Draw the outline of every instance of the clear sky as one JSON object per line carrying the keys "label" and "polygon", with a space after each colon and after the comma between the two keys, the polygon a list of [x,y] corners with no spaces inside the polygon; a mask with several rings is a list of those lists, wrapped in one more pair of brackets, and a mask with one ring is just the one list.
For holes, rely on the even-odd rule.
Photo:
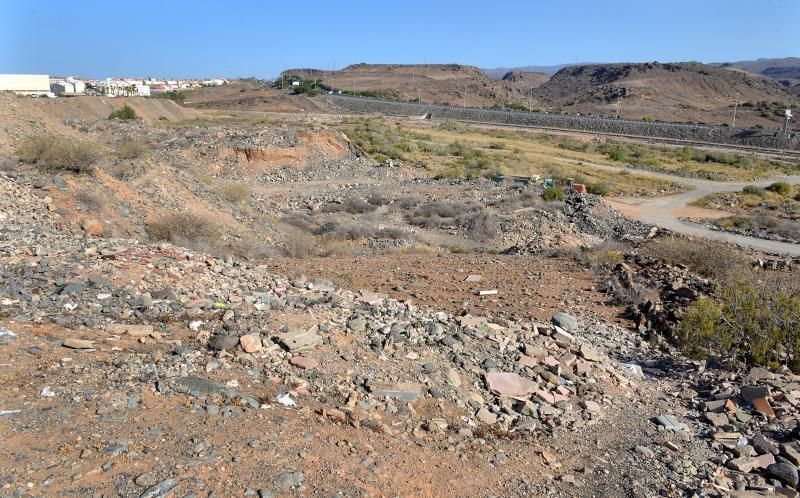
{"label": "clear sky", "polygon": [[711,62],[800,55],[800,0],[481,0],[374,0],[366,1],[171,0],[127,2],[87,0],[0,0],[0,73],[45,73],[53,75],[205,77],[274,76],[287,67],[339,68],[354,63],[464,63],[486,68],[583,62],[670,61],[693,60]]}

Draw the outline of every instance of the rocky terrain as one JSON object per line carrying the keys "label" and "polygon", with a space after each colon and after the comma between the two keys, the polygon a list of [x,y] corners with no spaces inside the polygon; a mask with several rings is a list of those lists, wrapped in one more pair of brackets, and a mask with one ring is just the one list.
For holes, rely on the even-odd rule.
{"label": "rocky terrain", "polygon": [[[579,64],[562,67],[551,76],[542,72],[528,72],[524,68],[500,73],[457,64],[443,65],[356,64],[336,71],[303,68],[286,70],[281,74],[312,80],[320,80],[326,88],[363,93],[390,99],[413,100],[419,98],[422,102],[462,106],[466,103],[470,107],[514,107],[544,111],[619,116],[630,119],[729,125],[736,104],[738,126],[776,128],[782,125],[784,108],[797,106],[797,85],[788,69],[783,79],[776,78],[780,72],[753,66],[764,71],[741,70],[736,64],[705,64],[693,62],[653,63]],[[793,68],[790,57],[786,63],[776,63],[776,68]]]}
{"label": "rocky terrain", "polygon": [[499,106],[527,103],[531,88],[537,87],[547,81],[548,75],[541,73],[517,71],[507,73],[499,78],[491,78],[477,67],[455,64],[404,65],[400,64],[355,64],[339,70],[329,70],[302,68],[288,69],[282,72],[281,77],[292,77],[310,80],[319,80],[324,87],[339,90],[365,92],[376,96],[406,100],[420,99],[425,102],[459,105],[464,105],[465,91],[468,105],[484,107]]}
{"label": "rocky terrain", "polygon": [[[430,179],[412,165],[375,162],[323,121],[212,120],[177,122],[50,118],[33,102],[0,107],[14,132],[0,143],[0,435],[0,488],[4,496],[745,496],[775,493],[797,497],[800,384],[789,369],[720,370],[714,363],[687,359],[670,345],[668,333],[691,301],[712,291],[712,283],[682,266],[611,247],[594,270],[579,262],[584,251],[610,244],[645,244],[662,233],[624,218],[597,195],[571,193],[562,201],[545,201],[543,187],[476,179]],[[48,155],[31,162],[15,157],[29,136],[47,132],[98,149],[88,171],[55,170]],[[121,152],[130,141],[146,146],[139,156]]]}

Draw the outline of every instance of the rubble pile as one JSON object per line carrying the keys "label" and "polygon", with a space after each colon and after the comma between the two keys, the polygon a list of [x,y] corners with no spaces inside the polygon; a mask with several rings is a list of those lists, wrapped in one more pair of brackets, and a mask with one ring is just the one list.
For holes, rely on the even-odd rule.
{"label": "rubble pile", "polygon": [[506,254],[536,254],[563,245],[579,245],[592,246],[606,240],[638,240],[650,235],[651,227],[625,218],[615,209],[602,201],[600,196],[572,192],[567,196],[563,205],[558,207],[545,205],[528,211],[504,225],[503,230]]}
{"label": "rubble pile", "polygon": [[634,253],[625,255],[625,262],[615,265],[607,282],[607,289],[610,294],[629,304],[627,309],[638,330],[651,334],[652,338],[670,338],[682,315],[691,303],[699,297],[711,294],[714,285],[708,280],[699,277],[681,265],[669,265],[658,259]]}

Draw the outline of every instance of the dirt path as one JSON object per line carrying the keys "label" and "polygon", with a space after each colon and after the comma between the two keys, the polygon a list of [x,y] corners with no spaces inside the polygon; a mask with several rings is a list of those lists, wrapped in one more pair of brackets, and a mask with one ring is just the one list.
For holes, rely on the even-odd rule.
{"label": "dirt path", "polygon": [[717,218],[729,214],[722,211],[705,209],[691,206],[692,203],[708,195],[740,191],[747,185],[765,187],[777,181],[784,181],[793,185],[800,184],[800,176],[777,176],[763,180],[751,182],[722,182],[684,177],[642,170],[591,163],[589,166],[610,171],[626,170],[639,175],[677,182],[692,189],[685,192],[661,197],[616,197],[608,200],[627,217],[687,235],[701,237],[735,244],[742,247],[774,254],[793,256],[800,256],[800,245],[746,236],[714,230],[699,224],[687,222],[680,219],[685,217],[702,218]]}

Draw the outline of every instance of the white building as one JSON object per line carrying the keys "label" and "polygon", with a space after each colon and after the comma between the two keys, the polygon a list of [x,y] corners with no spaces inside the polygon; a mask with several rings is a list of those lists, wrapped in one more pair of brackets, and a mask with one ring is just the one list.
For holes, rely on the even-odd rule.
{"label": "white building", "polygon": [[83,81],[75,79],[74,77],[69,77],[67,78],[50,78],[50,90],[57,95],[64,95],[68,96],[73,95],[81,95],[85,94],[86,85]]}
{"label": "white building", "polygon": [[49,75],[11,74],[0,74],[0,92],[8,91],[23,95],[42,95],[47,94],[51,91],[50,86]]}
{"label": "white building", "polygon": [[144,81],[140,80],[118,79],[108,78],[98,84],[103,94],[111,97],[122,96],[144,96],[146,97],[151,95],[150,88]]}

